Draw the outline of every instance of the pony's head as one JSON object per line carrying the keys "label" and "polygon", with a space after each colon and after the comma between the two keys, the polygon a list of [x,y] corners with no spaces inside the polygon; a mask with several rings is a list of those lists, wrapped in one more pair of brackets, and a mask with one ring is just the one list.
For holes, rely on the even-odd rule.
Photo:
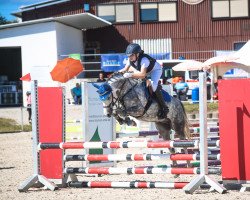
{"label": "pony's head", "polygon": [[100,85],[98,85],[94,83],[91,84],[98,89],[97,91],[99,95],[100,100],[103,102],[104,114],[109,117],[113,114],[113,115],[117,115],[117,113],[121,111],[122,104],[119,101],[121,100],[120,97],[124,98],[123,97],[126,93],[129,90],[137,83],[137,79],[127,78],[123,77],[123,73],[117,72],[110,76],[106,82]]}
{"label": "pony's head", "polygon": [[106,82],[100,85],[98,85],[94,83],[92,83],[93,86],[98,89],[97,92],[99,95],[99,99],[103,102],[104,114],[105,115],[109,117],[111,116],[112,112],[112,90],[111,86],[107,83]]}

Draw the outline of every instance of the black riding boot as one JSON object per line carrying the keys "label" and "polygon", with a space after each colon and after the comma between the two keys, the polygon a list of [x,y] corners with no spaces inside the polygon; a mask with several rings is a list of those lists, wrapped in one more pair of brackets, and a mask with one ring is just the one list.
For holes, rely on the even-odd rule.
{"label": "black riding boot", "polygon": [[160,108],[157,115],[159,119],[163,119],[166,118],[167,115],[169,111],[168,107],[167,107],[164,99],[162,95],[162,89],[161,91],[162,87],[160,86],[158,86],[155,92],[156,100]]}

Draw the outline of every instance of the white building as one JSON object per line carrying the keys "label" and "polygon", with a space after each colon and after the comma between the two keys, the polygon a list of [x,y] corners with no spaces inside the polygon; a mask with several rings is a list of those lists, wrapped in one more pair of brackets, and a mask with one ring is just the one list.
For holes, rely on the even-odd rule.
{"label": "white building", "polygon": [[[36,20],[19,23],[4,25],[0,26],[0,48],[9,48],[10,50],[16,48],[20,49],[21,59],[21,66],[17,66],[11,69],[11,73],[16,73],[15,71],[16,67],[22,67],[22,76],[31,72],[32,68],[38,66],[47,66],[51,72],[59,57],[59,55],[76,53],[83,54],[84,50],[84,42],[85,40],[83,32],[88,29],[97,28],[111,25],[111,23],[95,16],[89,13],[82,13],[82,14],[59,17],[55,17]],[[30,82],[23,82],[23,94],[28,90],[30,90]],[[25,100],[25,94],[22,99]]]}

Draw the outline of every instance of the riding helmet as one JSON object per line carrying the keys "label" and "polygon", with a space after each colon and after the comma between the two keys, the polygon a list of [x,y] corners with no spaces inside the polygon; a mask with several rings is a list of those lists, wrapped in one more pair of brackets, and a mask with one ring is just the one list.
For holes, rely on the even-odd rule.
{"label": "riding helmet", "polygon": [[139,44],[133,43],[132,43],[128,45],[126,51],[126,55],[129,56],[133,54],[141,53],[142,51],[142,50]]}

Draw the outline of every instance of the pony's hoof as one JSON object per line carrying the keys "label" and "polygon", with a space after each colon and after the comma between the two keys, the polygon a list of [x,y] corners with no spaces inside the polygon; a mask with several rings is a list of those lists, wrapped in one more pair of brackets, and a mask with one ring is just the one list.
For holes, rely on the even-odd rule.
{"label": "pony's hoof", "polygon": [[174,178],[178,178],[180,175],[181,174],[176,174],[175,173]]}
{"label": "pony's hoof", "polygon": [[131,126],[137,126],[137,123],[133,120],[132,119]]}

